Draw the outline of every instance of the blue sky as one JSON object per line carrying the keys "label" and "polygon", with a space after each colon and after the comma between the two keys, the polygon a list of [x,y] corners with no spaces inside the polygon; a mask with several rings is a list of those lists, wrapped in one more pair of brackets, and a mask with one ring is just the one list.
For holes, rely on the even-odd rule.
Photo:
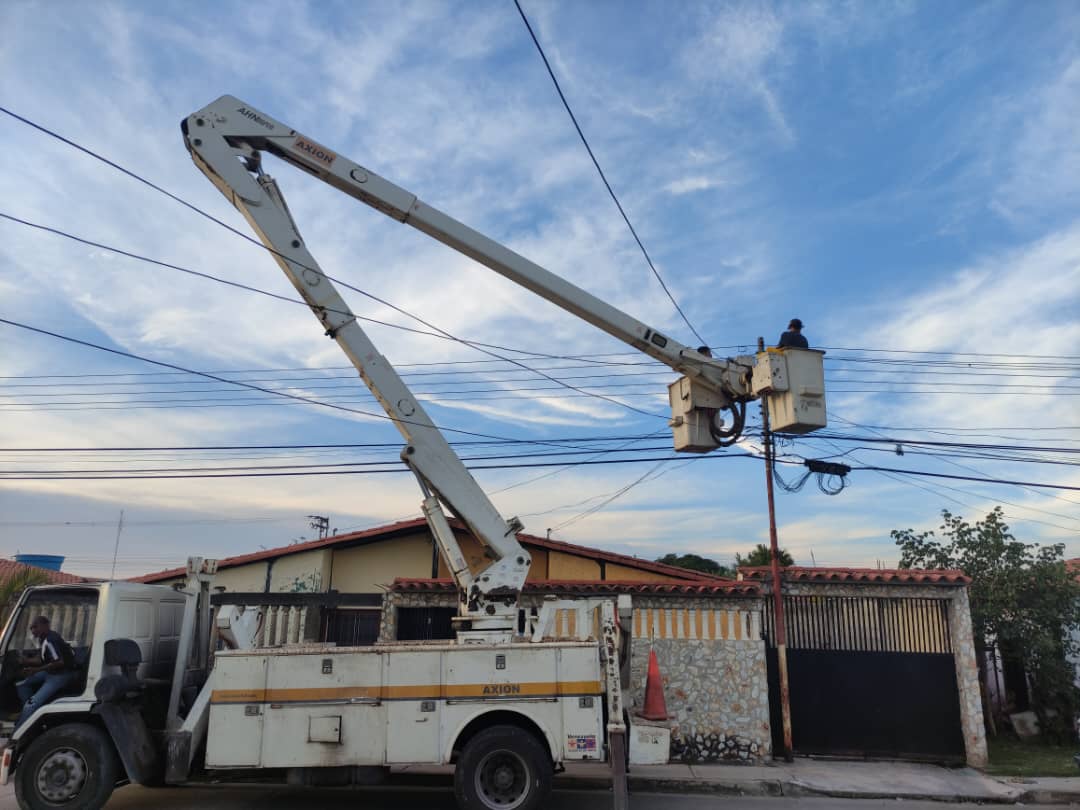
{"label": "blue sky", "polygon": [[[1056,448],[1038,459],[1070,462],[1080,436],[1076,390],[1080,347],[1080,14],[1071,3],[555,3],[524,0],[523,5],[606,173],[658,267],[694,325],[715,347],[752,347],[760,334],[772,342],[792,315],[802,317],[812,344],[826,347],[831,435],[995,443],[994,458],[927,455],[845,440],[801,440],[783,447],[791,459],[847,454],[852,464],[1080,486],[1073,465],[1016,462],[1016,445]],[[36,3],[15,1],[0,7],[0,104],[93,149],[246,232],[247,225],[192,165],[180,139],[179,120],[224,93],[236,95],[636,316],[692,344],[696,343],[652,276],[575,133],[513,3]],[[328,514],[337,529],[366,527],[417,513],[420,496],[408,474],[164,480],[13,480],[15,469],[77,470],[347,463],[396,457],[387,450],[7,453],[0,460],[0,550],[66,553],[72,572],[108,573],[120,510],[126,512],[117,572],[129,575],[180,563],[188,553],[223,556],[312,536],[305,515]],[[157,360],[369,407],[373,404],[308,311],[0,221],[0,316]],[[0,325],[0,448],[395,443],[398,435],[386,422],[226,391],[144,364]],[[396,224],[294,170],[269,163],[311,248],[327,271],[463,338],[586,361],[527,360],[548,373],[655,413],[665,411],[667,375],[596,330],[413,231]],[[476,475],[505,515],[522,514],[528,531],[650,558],[672,551],[700,553],[723,561],[767,538],[763,470],[753,459],[485,470]],[[6,116],[0,116],[0,212],[287,296],[293,291],[265,252],[134,181]],[[894,564],[890,529],[935,527],[942,507],[975,518],[1000,502],[1019,537],[1080,550],[1080,493],[856,471],[842,494],[830,498],[813,486],[777,497],[781,540],[800,562],[837,565]],[[519,439],[606,438],[595,447],[627,450],[625,436],[661,435],[628,447],[664,447],[665,422],[597,398],[541,388],[546,381],[456,343],[374,326],[371,337],[402,370],[441,426]],[[348,292],[357,313],[415,327],[400,313]],[[594,376],[597,357],[610,372],[626,378]],[[614,458],[666,456],[638,449]]]}

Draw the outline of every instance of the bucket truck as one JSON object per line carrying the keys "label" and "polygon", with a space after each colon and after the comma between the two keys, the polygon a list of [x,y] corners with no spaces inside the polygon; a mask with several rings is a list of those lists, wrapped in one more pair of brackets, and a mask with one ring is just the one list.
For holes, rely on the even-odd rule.
{"label": "bucket truck", "polygon": [[[459,591],[455,640],[431,644],[396,642],[353,648],[313,645],[269,649],[252,646],[249,617],[234,608],[212,615],[206,596],[214,564],[195,560],[183,589],[122,583],[34,588],[25,594],[0,639],[0,684],[11,682],[31,614],[60,615],[58,631],[76,635],[82,674],[67,694],[40,709],[13,733],[0,764],[0,783],[14,779],[21,808],[31,810],[62,805],[98,810],[118,783],[177,784],[243,772],[304,782],[398,764],[455,763],[455,793],[462,809],[542,807],[553,773],[568,760],[606,760],[612,764],[616,807],[625,807],[625,728],[619,655],[629,648],[629,600],[547,600],[536,614],[518,604],[531,559],[516,537],[523,524],[501,516],[388,360],[378,351],[303,239],[277,183],[263,168],[265,155],[283,160],[393,219],[423,232],[677,371],[682,376],[668,387],[675,450],[700,453],[733,443],[741,433],[746,403],[765,395],[779,432],[804,433],[826,425],[822,352],[792,349],[724,359],[710,357],[643,323],[433,207],[411,193],[237,98],[226,95],[181,121],[182,137],[194,163],[242,214],[331,338],[336,341],[406,441],[400,457],[420,485],[423,512]],[[484,547],[488,560],[470,568],[448,521],[448,509]],[[555,637],[555,626],[579,628],[574,638]],[[218,637],[231,639],[233,650],[213,650]],[[575,622],[559,623],[559,611],[575,611]]]}

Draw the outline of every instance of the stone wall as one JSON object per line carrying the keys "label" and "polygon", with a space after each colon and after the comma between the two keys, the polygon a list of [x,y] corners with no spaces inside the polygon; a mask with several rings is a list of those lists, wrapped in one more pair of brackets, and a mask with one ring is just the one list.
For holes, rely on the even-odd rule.
{"label": "stone wall", "polygon": [[984,768],[988,763],[988,755],[979,680],[968,596],[966,588],[956,590],[949,603],[948,617],[953,643],[961,708],[961,723],[965,741],[967,762],[971,767]]}
{"label": "stone wall", "polygon": [[765,643],[760,634],[760,598],[722,599],[684,599],[651,597],[634,599],[634,629],[627,700],[631,713],[642,706],[650,651],[656,651],[672,730],[671,761],[712,762],[726,761],[757,764],[771,756],[771,737]]}
{"label": "stone wall", "polygon": [[629,704],[631,713],[642,706],[649,653],[655,649],[660,666],[665,698],[672,729],[671,760],[689,762],[733,761],[757,764],[771,756],[771,741],[765,649],[764,641],[673,639],[635,639],[632,646]]}

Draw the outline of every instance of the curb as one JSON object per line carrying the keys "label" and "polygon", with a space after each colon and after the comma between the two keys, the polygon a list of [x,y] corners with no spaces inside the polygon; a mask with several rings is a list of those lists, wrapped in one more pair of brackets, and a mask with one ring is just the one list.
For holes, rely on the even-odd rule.
{"label": "curb", "polygon": [[[1027,804],[1068,804],[1080,802],[1080,791],[1067,791],[1044,789],[1019,791],[1013,795],[904,793],[820,788],[795,781],[772,779],[728,782],[698,779],[668,779],[653,777],[635,777],[631,774],[628,781],[631,791],[643,793],[686,793],[736,796],[787,797],[828,797],[832,798],[919,801],[929,801],[947,804],[971,803],[1000,805]],[[610,782],[601,778],[561,776],[555,780],[557,789],[610,791]]]}
{"label": "curb", "polygon": [[[629,790],[639,793],[677,793],[728,796],[763,797],[826,797],[844,799],[895,800],[937,802],[944,804],[974,803],[992,805],[1032,804],[1036,805],[1080,803],[1080,791],[1045,788],[1015,789],[1012,794],[950,794],[904,793],[819,787],[792,779],[723,780],[696,778],[667,778],[660,776],[634,776],[632,771],[628,777]],[[563,773],[556,776],[554,783],[556,789],[607,792],[611,790],[611,781],[607,776]],[[394,773],[386,783],[387,787],[402,786],[445,787],[454,780],[447,773]]]}

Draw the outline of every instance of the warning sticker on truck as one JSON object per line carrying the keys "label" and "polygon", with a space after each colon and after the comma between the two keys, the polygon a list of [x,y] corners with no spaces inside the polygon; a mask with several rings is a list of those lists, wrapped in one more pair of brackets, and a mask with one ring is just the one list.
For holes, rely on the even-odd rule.
{"label": "warning sticker on truck", "polygon": [[596,752],[597,748],[597,739],[596,735],[568,735],[567,750],[570,752]]}

